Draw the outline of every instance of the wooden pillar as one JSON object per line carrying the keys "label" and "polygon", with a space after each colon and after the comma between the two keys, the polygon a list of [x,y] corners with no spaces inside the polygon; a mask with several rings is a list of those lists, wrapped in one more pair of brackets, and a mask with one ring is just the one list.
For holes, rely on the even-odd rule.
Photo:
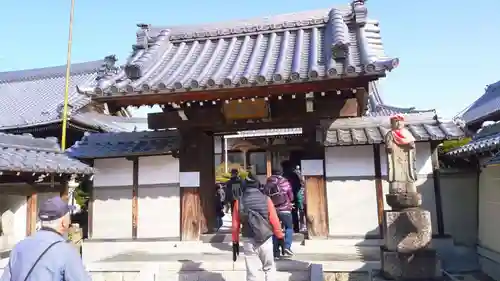
{"label": "wooden pillar", "polygon": [[216,215],[215,210],[216,198],[215,194],[216,190],[215,181],[215,167],[213,158],[214,156],[214,139],[212,134],[200,132],[199,145],[199,155],[200,187],[199,192],[201,208],[201,233],[206,233],[211,232],[215,229],[216,223]]}
{"label": "wooden pillar", "polygon": [[137,239],[138,223],[138,203],[139,175],[139,157],[135,157],[132,159],[133,163],[133,175],[132,196],[132,239]]}
{"label": "wooden pillar", "polygon": [[379,234],[382,239],[383,237],[383,225],[384,203],[384,195],[382,181],[381,158],[380,144],[374,144],[373,147],[374,158],[375,180],[374,178],[375,184],[377,204],[377,210],[379,230]]}
{"label": "wooden pillar", "polygon": [[36,231],[37,213],[37,208],[38,210],[37,203],[38,199],[36,191],[32,191],[34,192],[28,196],[27,199],[27,211],[26,230],[26,234],[27,236],[31,235]]}
{"label": "wooden pillar", "polygon": [[443,212],[441,192],[440,177],[440,171],[438,155],[438,149],[439,141],[431,141],[430,145],[431,147],[431,160],[433,172],[434,189],[436,208],[436,213],[438,232],[438,236],[445,236],[444,225]]}
{"label": "wooden pillar", "polygon": [[266,150],[266,176],[269,177],[272,175],[272,154],[270,150],[268,150],[270,149]]}
{"label": "wooden pillar", "polygon": [[316,127],[314,123],[303,127],[303,134],[307,141],[304,153],[304,160],[301,165],[305,182],[305,186],[307,210],[307,223],[308,235],[310,239],[319,238],[326,238],[329,232],[328,221],[328,212],[325,175],[324,159],[325,151],[323,146],[316,142]]}
{"label": "wooden pillar", "polygon": [[[215,224],[215,184],[214,163],[213,158],[214,152],[213,137],[201,131],[189,130],[181,130],[181,147],[179,151],[179,161],[181,176],[181,219],[181,240],[199,240],[201,234],[209,231],[213,229]],[[187,185],[182,182],[182,178],[186,175],[195,176],[200,178],[192,181]],[[196,187],[193,183],[199,182]]]}
{"label": "wooden pillar", "polygon": [[88,179],[89,196],[89,200],[87,204],[88,211],[87,216],[88,214],[87,228],[88,226],[87,237],[89,239],[93,237],[93,220],[94,208],[95,196],[95,192],[93,184],[93,180]]}

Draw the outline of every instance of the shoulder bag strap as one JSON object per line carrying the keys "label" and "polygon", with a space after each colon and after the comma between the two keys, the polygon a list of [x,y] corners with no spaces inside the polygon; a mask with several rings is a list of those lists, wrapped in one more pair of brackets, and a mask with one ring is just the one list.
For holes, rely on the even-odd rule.
{"label": "shoulder bag strap", "polygon": [[[37,259],[33,265],[28,272],[25,278],[24,277],[24,281],[27,281],[32,272],[37,264],[41,259],[51,248],[57,244],[63,242],[61,241],[57,241],[53,243],[46,248]],[[12,281],[12,268],[10,262],[10,258],[9,260],[9,269],[10,277],[11,281]]]}

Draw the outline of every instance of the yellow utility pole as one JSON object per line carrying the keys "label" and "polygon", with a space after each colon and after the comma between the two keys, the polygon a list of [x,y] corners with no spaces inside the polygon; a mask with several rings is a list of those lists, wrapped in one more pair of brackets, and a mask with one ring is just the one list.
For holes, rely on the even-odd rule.
{"label": "yellow utility pole", "polygon": [[70,14],[69,27],[69,35],[67,45],[67,57],[66,68],[65,83],[64,102],[62,122],[61,148],[64,151],[66,148],[67,126],[68,120],[68,113],[69,91],[70,69],[71,65],[71,61],[72,39],[73,24],[74,10],[75,0],[71,0]]}

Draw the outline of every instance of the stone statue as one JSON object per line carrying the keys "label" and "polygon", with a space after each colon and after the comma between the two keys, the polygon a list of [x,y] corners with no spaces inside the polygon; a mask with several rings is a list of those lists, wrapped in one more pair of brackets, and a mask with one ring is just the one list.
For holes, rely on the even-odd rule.
{"label": "stone statue", "polygon": [[405,117],[398,114],[390,118],[391,129],[384,138],[387,155],[387,171],[389,186],[389,192],[386,196],[386,202],[393,210],[384,211],[383,224],[383,232],[384,244],[381,249],[382,275],[390,280],[439,280],[441,275],[440,264],[435,251],[430,246],[432,238],[431,217],[430,212],[420,208],[422,201],[415,184],[417,179],[416,166],[416,155],[415,140],[411,133],[404,126]]}
{"label": "stone statue", "polygon": [[400,209],[408,207],[417,207],[421,205],[421,197],[416,191],[415,182],[417,178],[416,169],[416,157],[415,140],[413,136],[405,127],[403,115],[399,114],[391,117],[390,121],[391,125],[391,130],[384,136],[387,158],[387,171],[389,186],[389,195],[387,199],[388,205],[396,209]]}

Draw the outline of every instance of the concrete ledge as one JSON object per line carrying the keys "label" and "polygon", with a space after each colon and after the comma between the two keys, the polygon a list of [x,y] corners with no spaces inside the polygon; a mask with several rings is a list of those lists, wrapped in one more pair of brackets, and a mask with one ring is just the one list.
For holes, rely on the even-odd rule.
{"label": "concrete ledge", "polygon": [[500,253],[477,245],[477,251],[479,258],[479,262],[482,273],[483,272],[495,280],[500,280]]}
{"label": "concrete ledge", "polygon": [[82,247],[82,258],[85,264],[104,260],[122,254],[132,254],[136,252],[159,253],[175,253],[188,251],[190,250],[194,253],[199,252],[199,246],[203,243],[199,241],[190,242],[184,241],[127,241],[118,242],[120,241],[91,241],[93,242],[84,241]]}
{"label": "concrete ledge", "polygon": [[[87,264],[86,267],[89,272],[139,272],[145,268],[157,268],[159,272],[170,271],[224,271],[245,271],[246,269],[243,258],[239,258],[234,264],[231,260],[207,261],[198,262],[192,261],[150,262],[102,262]],[[324,272],[331,272],[368,271],[380,269],[380,262],[376,261],[371,262],[357,261],[318,261],[310,262],[290,260],[278,260],[276,266],[278,271],[295,272],[304,271],[309,273],[311,265],[322,266]]]}

